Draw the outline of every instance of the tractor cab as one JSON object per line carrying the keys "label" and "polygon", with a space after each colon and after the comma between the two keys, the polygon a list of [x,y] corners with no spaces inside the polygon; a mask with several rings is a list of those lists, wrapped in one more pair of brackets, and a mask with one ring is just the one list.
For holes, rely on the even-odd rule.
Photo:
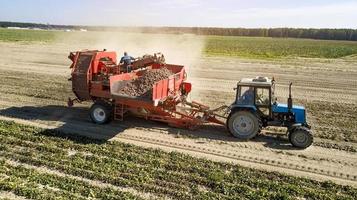
{"label": "tractor cab", "polygon": [[271,106],[275,103],[272,102],[274,93],[274,81],[264,77],[259,77],[254,79],[249,78],[245,78],[238,82],[237,86],[237,90],[236,101],[234,104],[242,108],[252,109],[257,111],[261,115],[267,117],[271,116],[272,112]]}
{"label": "tractor cab", "polygon": [[272,126],[286,127],[290,142],[297,147],[305,148],[311,145],[312,139],[310,128],[306,121],[306,114],[304,106],[296,106],[292,105],[291,90],[291,82],[289,86],[289,97],[286,104],[278,103],[275,94],[275,81],[266,77],[258,77],[256,78],[243,78],[238,82],[236,90],[236,99],[230,107],[230,114],[227,120],[227,126],[230,132],[235,136],[242,139],[250,139],[256,136],[260,132],[263,127]]}

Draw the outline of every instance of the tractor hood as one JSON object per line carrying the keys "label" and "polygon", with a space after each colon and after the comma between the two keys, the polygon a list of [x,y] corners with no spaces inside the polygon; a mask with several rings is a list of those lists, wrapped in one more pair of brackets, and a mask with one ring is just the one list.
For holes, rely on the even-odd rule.
{"label": "tractor hood", "polygon": [[[293,105],[292,110],[295,116],[295,122],[298,123],[305,124],[306,122],[306,116],[305,107],[301,106]],[[288,112],[288,108],[287,104],[286,104],[277,103],[272,106],[272,112],[280,113],[284,113]]]}

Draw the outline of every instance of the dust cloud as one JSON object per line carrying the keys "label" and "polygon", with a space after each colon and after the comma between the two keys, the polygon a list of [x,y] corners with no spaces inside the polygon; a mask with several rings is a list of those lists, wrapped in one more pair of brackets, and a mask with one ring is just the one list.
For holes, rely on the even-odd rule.
{"label": "dust cloud", "polygon": [[189,34],[160,34],[138,33],[108,32],[81,32],[63,33],[58,37],[57,42],[63,43],[69,45],[72,49],[69,51],[74,51],[84,49],[106,49],[109,51],[116,51],[120,59],[124,51],[128,52],[132,57],[139,57],[145,54],[153,54],[159,52],[164,54],[167,63],[184,65],[188,70],[198,62],[201,56],[205,43],[205,37]]}
{"label": "dust cloud", "polygon": [[[105,49],[109,51],[116,51],[119,59],[125,50],[128,54],[134,57],[139,57],[148,54],[153,54],[159,52],[163,53],[167,63],[173,64],[184,65],[188,76],[188,81],[192,83],[194,89],[195,82],[194,78],[196,69],[200,67],[203,49],[204,49],[206,40],[205,36],[199,36],[191,34],[164,34],[134,33],[112,32],[99,32],[90,31],[86,32],[79,32],[63,33],[58,37],[56,42],[62,43],[69,52],[84,49],[96,49],[100,50]],[[199,93],[193,89],[189,99],[196,98],[199,100]]]}

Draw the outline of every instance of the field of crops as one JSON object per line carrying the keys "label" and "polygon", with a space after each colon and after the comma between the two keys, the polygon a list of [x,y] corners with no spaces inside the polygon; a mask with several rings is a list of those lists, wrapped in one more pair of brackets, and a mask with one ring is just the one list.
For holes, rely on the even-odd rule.
{"label": "field of crops", "polygon": [[[208,56],[226,56],[246,58],[271,59],[278,58],[292,58],[296,57],[315,58],[340,58],[357,54],[357,42],[345,41],[330,41],[322,40],[273,38],[259,37],[240,37],[218,36],[203,36],[204,43],[203,52]],[[119,33],[97,32],[77,32],[49,31],[27,30],[13,30],[0,28],[0,41],[15,42],[19,41],[26,42],[52,42],[56,40],[61,40],[70,37],[90,41],[95,35],[106,38]],[[134,43],[140,43],[146,39],[146,37],[156,37],[152,34],[127,34],[131,37],[136,37]],[[169,37],[175,38],[175,34]]]}
{"label": "field of crops", "polygon": [[[1,121],[0,126],[0,197],[4,194],[22,196],[32,199],[50,199],[57,196],[66,199],[85,199],[89,197],[108,199],[149,199],[153,197],[176,199],[236,199],[241,198],[254,199],[258,198],[273,199],[307,198],[316,199],[353,199],[356,195],[357,110],[356,97],[356,57],[343,57],[355,53],[356,42],[285,39],[149,34],[135,34],[107,32],[78,32],[15,30],[0,29],[0,85],[0,117],[4,120],[11,116],[17,122],[55,130],[47,130]],[[303,105],[307,108],[307,118],[312,127],[314,135],[314,145],[304,151],[293,149],[284,134],[286,130],[273,128],[265,130],[256,138],[250,141],[240,141],[230,135],[224,127],[208,125],[194,131],[171,128],[165,124],[156,123],[129,117],[122,122],[113,122],[101,127],[90,122],[88,115],[89,103],[77,104],[72,108],[66,108],[67,97],[74,97],[71,90],[68,52],[80,49],[101,49],[116,50],[120,54],[125,49],[135,57],[147,52],[163,51],[168,63],[183,64],[188,68],[188,77],[194,86],[190,99],[214,107],[231,104],[236,95],[232,89],[240,78],[259,76],[276,77],[277,83],[276,92],[279,102],[286,103],[288,84],[292,80],[294,104]],[[167,153],[168,149],[188,154]],[[255,170],[260,169],[278,172],[272,173]],[[165,151],[150,149],[146,147],[160,148]],[[292,176],[307,177],[312,179],[297,178]],[[97,140],[92,138],[104,138],[107,140]],[[199,159],[201,155],[208,160]],[[137,145],[132,146],[121,142]]]}
{"label": "field of crops", "polygon": [[55,35],[59,33],[54,31],[50,31],[26,30],[17,30],[0,28],[0,41],[15,42],[20,42],[18,41],[25,42],[39,42],[37,41],[46,42],[53,41],[55,37]]}
{"label": "field of crops", "polygon": [[0,121],[0,190],[10,192],[31,199],[85,199],[89,197],[108,199],[139,199],[151,197],[182,199],[235,199],[240,198],[255,199],[259,198],[272,199],[292,199],[297,198],[320,199],[354,199],[357,195],[357,189],[347,186],[342,186],[327,182],[319,182],[301,178],[297,178],[275,173],[259,171],[241,167],[236,165],[221,163],[195,158],[179,153],[166,153],[160,150],[147,149],[122,143],[97,140],[62,133],[58,131],[44,130],[37,128],[17,124],[12,122]]}
{"label": "field of crops", "polygon": [[339,58],[352,55],[357,53],[357,42],[339,41],[328,41],[304,39],[291,39],[255,37],[227,37],[218,36],[214,37],[208,37],[205,51],[207,55],[216,56],[231,56],[251,58],[277,58],[296,57],[319,58]]}

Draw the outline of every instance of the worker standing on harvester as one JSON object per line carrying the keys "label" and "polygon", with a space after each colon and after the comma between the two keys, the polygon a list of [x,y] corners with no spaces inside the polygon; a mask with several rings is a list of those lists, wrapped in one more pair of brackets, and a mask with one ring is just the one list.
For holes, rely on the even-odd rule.
{"label": "worker standing on harvester", "polygon": [[124,52],[124,56],[121,58],[120,63],[120,64],[124,64],[123,65],[126,69],[128,73],[131,72],[132,68],[131,70],[132,67],[131,64],[133,63],[131,62],[135,60],[135,58],[131,56],[129,56],[127,52]]}

